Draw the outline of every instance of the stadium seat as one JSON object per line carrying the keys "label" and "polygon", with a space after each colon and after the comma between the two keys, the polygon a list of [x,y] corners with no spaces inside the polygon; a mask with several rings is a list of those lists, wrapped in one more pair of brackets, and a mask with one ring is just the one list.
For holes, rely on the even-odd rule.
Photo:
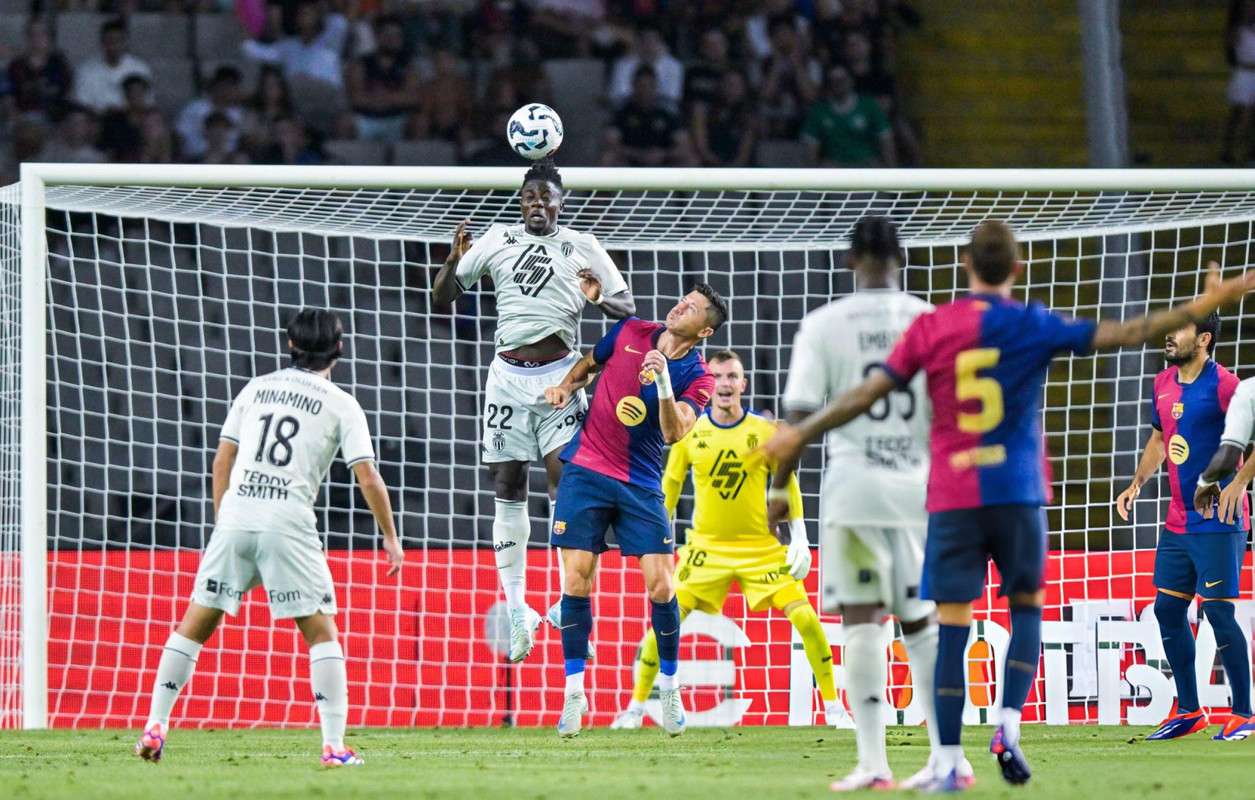
{"label": "stadium seat", "polygon": [[186,57],[153,59],[149,61],[154,77],[154,98],[158,107],[169,115],[172,122],[183,107],[196,96],[197,92],[193,61]]}
{"label": "stadium seat", "polygon": [[302,76],[291,76],[289,82],[293,105],[301,118],[316,131],[326,133],[334,129],[335,124],[348,109],[347,99],[342,88],[323,81]]}
{"label": "stadium seat", "polygon": [[370,166],[385,165],[389,163],[387,145],[379,142],[372,141],[337,139],[332,139],[325,142],[324,146],[329,154],[348,165],[363,165]]}
{"label": "stadium seat", "polygon": [[243,39],[240,24],[234,14],[199,13],[192,16],[192,55],[199,60],[219,59],[239,53]]}
{"label": "stadium seat", "polygon": [[75,67],[100,54],[100,27],[110,16],[88,12],[64,12],[56,15],[54,19],[56,45]]}
{"label": "stadium seat", "polygon": [[418,141],[401,141],[394,146],[392,162],[396,165],[419,166],[444,166],[456,164],[457,158],[457,152],[455,146],[451,143],[439,140],[422,140]]}
{"label": "stadium seat", "polygon": [[4,9],[0,14],[0,41],[11,44],[10,54],[15,56],[18,52],[25,37],[26,14],[21,13],[15,13],[5,8],[5,4],[12,0],[0,0],[0,9]]}
{"label": "stadium seat", "polygon": [[806,144],[800,141],[784,140],[764,140],[757,145],[756,154],[757,165],[765,167],[794,168],[802,168],[809,167],[809,157]]}
{"label": "stadium seat", "polygon": [[[190,57],[192,42],[188,17],[178,13],[159,13],[138,13],[130,15],[128,19],[130,51],[136,56],[150,62],[160,60]],[[162,75],[153,63],[154,77],[158,85],[162,85]]]}

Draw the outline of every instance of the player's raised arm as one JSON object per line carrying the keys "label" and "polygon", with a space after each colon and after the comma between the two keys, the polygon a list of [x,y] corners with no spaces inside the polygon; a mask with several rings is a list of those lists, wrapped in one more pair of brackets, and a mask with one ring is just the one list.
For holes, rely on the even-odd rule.
{"label": "player's raised arm", "polygon": [[1125,322],[1104,321],[1099,323],[1092,344],[1092,350],[1106,350],[1155,342],[1171,332],[1203,318],[1219,308],[1236,303],[1247,293],[1255,289],[1255,270],[1249,270],[1240,276],[1221,281],[1219,266],[1216,262],[1210,262],[1204,293],[1195,299],[1172,309],[1138,317]]}
{"label": "player's raised arm", "polygon": [[660,426],[666,443],[670,445],[678,442],[686,436],[696,421],[696,410],[686,402],[679,402],[674,396],[666,359],[660,351],[655,349],[648,352],[643,361],[643,369],[653,372],[657,391]]}
{"label": "player's raised arm", "polygon": [[598,307],[607,318],[619,320],[635,314],[635,302],[630,290],[625,289],[614,294],[607,294],[603,292],[603,287],[600,278],[590,269],[586,268],[578,271],[577,275],[581,278],[581,289],[589,301]]}
{"label": "player's raised arm", "polygon": [[386,574],[390,577],[398,573],[404,560],[404,553],[396,530],[392,506],[388,489],[373,460],[358,461],[352,468],[361,491],[383,535],[383,543],[389,568]]}
{"label": "player's raised arm", "polygon": [[456,228],[452,245],[451,251],[435,278],[432,288],[433,299],[440,304],[450,304],[463,292],[456,278],[457,267],[462,258],[470,248],[472,244],[472,235],[466,230],[469,220],[463,220]]}
{"label": "player's raised arm", "polygon": [[237,443],[228,439],[221,439],[213,461],[212,484],[213,491],[214,513],[216,519],[223,498],[229,486],[230,476],[240,448]]}

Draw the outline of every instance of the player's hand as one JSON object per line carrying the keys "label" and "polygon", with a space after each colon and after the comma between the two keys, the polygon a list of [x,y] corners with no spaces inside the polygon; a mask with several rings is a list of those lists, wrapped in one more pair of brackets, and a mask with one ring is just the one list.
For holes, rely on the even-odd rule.
{"label": "player's hand", "polygon": [[1255,270],[1250,270],[1237,277],[1226,280],[1221,280],[1219,263],[1213,261],[1208,263],[1208,273],[1205,284],[1204,297],[1215,302],[1219,306],[1224,306],[1236,303],[1247,293],[1255,290]]}
{"label": "player's hand", "polygon": [[602,291],[602,285],[600,280],[591,269],[584,268],[578,271],[577,276],[581,278],[581,289],[590,303],[597,303],[601,297]]}
{"label": "player's hand", "polygon": [[397,575],[401,569],[405,556],[398,536],[384,536],[383,546],[389,568],[385,576],[390,577]]}
{"label": "player's hand", "polygon": [[1116,509],[1120,517],[1125,521],[1129,521],[1132,503],[1140,494],[1140,485],[1132,484],[1118,496],[1116,500]]}
{"label": "player's hand", "polygon": [[1247,490],[1246,486],[1235,480],[1219,492],[1217,514],[1219,519],[1226,524],[1233,524],[1235,516],[1243,507]]}
{"label": "player's hand", "polygon": [[656,375],[668,372],[667,360],[660,351],[656,349],[652,349],[646,353],[642,363],[642,369],[652,371]]}
{"label": "player's hand", "polygon": [[745,463],[745,469],[751,469],[771,463],[779,463],[793,458],[801,452],[804,443],[794,427],[785,423],[778,423],[774,433],[768,441],[748,454]]}
{"label": "player's hand", "polygon": [[803,535],[793,534],[788,545],[785,562],[790,576],[797,580],[803,580],[809,572],[812,564],[812,557],[808,541],[803,531]]}
{"label": "player's hand", "polygon": [[473,242],[473,235],[466,229],[469,223],[469,218],[458,224],[455,232],[450,255],[448,260],[455,261],[460,260],[470,248]]}
{"label": "player's hand", "polygon": [[571,392],[563,386],[545,388],[545,400],[557,409],[564,409],[567,405],[571,396]]}
{"label": "player's hand", "polygon": [[1193,499],[1193,504],[1196,511],[1206,519],[1210,520],[1214,517],[1216,508],[1215,501],[1220,497],[1220,488],[1218,484],[1214,484],[1206,487],[1197,487]]}

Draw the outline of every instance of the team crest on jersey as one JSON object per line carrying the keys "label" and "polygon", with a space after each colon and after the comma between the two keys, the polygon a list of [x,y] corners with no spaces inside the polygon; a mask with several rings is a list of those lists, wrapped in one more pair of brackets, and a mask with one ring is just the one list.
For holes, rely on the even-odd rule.
{"label": "team crest on jersey", "polygon": [[1188,443],[1180,434],[1175,434],[1169,439],[1167,451],[1169,459],[1175,464],[1179,466],[1188,460],[1190,452]]}
{"label": "team crest on jersey", "polygon": [[492,436],[492,443],[495,450],[499,452],[503,450],[505,445],[505,433],[501,430],[494,430]]}
{"label": "team crest on jersey", "polygon": [[625,426],[634,427],[645,420],[647,413],[645,402],[636,396],[626,396],[617,403],[616,414],[618,418]]}
{"label": "team crest on jersey", "polygon": [[572,255],[573,251],[573,245],[569,242],[562,242],[560,249],[563,257],[568,258]]}
{"label": "team crest on jersey", "polygon": [[554,275],[553,261],[543,244],[533,244],[527,246],[511,268],[514,281],[524,295],[534,297],[544,288]]}
{"label": "team crest on jersey", "polygon": [[638,375],[638,379],[641,384],[645,386],[652,385],[655,381],[654,371],[648,369],[642,369]]}
{"label": "team crest on jersey", "polygon": [[555,521],[553,527],[552,531],[553,535],[557,536],[561,536],[565,532],[566,528],[566,521]]}
{"label": "team crest on jersey", "polygon": [[1176,402],[1172,404],[1171,413],[1172,418],[1178,420],[1182,417],[1184,409],[1184,402]]}
{"label": "team crest on jersey", "polygon": [[759,443],[759,439],[756,433],[750,433],[747,437],[747,449],[752,450],[757,448]]}

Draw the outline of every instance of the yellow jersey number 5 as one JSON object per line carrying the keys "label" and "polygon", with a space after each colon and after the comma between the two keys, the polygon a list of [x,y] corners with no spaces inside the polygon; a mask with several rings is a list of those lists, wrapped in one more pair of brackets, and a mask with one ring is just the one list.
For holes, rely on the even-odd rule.
{"label": "yellow jersey number 5", "polygon": [[957,417],[958,428],[965,433],[986,433],[997,427],[1004,418],[1004,404],[1002,388],[996,379],[977,375],[980,370],[992,368],[998,364],[1001,354],[999,348],[981,348],[963,351],[956,357],[956,396],[960,402],[973,399],[979,400],[981,407],[978,413],[960,412]]}

